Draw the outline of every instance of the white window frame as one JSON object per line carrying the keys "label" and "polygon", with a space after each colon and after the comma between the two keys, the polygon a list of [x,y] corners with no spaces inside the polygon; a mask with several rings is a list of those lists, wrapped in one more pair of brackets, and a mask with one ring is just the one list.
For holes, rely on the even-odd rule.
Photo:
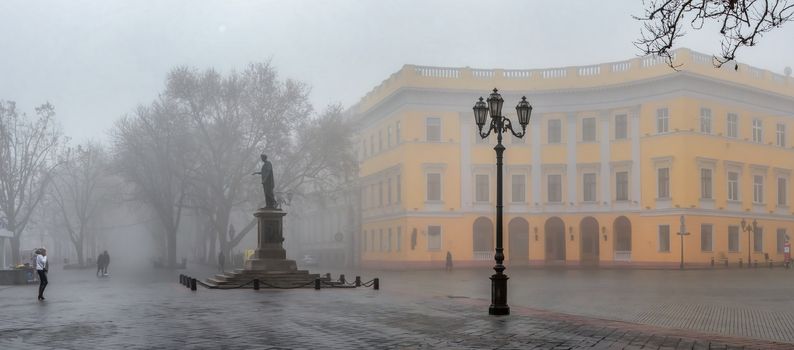
{"label": "white window frame", "polygon": [[734,113],[728,113],[726,119],[726,137],[733,138],[738,138],[738,132],[739,128],[738,126],[739,122],[739,118],[738,114]]}
{"label": "white window frame", "polygon": [[[443,229],[441,225],[428,225],[426,229],[427,229],[427,250],[430,251],[440,251],[443,245],[442,243],[443,241]],[[431,228],[435,227],[439,228],[438,229],[438,247],[431,247]]]}
{"label": "white window frame", "polygon": [[[726,175],[727,189],[727,201],[741,201],[741,171],[734,171],[728,170]],[[736,174],[735,188],[732,187],[732,182],[730,178],[732,173]],[[735,198],[731,198],[732,191],[733,193]]]}
{"label": "white window frame", "polygon": [[[753,174],[753,204],[764,204],[764,191],[765,175],[759,174]],[[762,179],[758,184],[758,178]]]}
{"label": "white window frame", "polygon": [[[582,174],[582,198],[583,202],[598,202],[598,176],[596,172],[586,172]],[[592,184],[593,188],[593,198],[589,199],[587,197],[587,187],[586,176],[591,174],[594,180]]]}
{"label": "white window frame", "polygon": [[[554,173],[550,174],[546,174],[546,199],[547,203],[553,203],[557,204],[563,202],[563,178],[562,174],[558,173]],[[551,182],[550,180],[552,176],[559,177],[559,201],[551,201]]]}
{"label": "white window frame", "polygon": [[776,126],[776,146],[781,147],[785,148],[786,144],[786,125],[782,123],[777,123]]}
{"label": "white window frame", "polygon": [[[442,121],[440,117],[427,117],[425,121],[425,142],[442,142],[443,138]],[[436,127],[435,125],[431,125],[431,121],[436,122],[437,120],[438,135],[438,139],[431,139],[431,132],[430,127]]]}
{"label": "white window frame", "polygon": [[700,109],[700,132],[706,134],[712,134],[712,112],[710,108],[702,107]]}
{"label": "white window frame", "polygon": [[[475,183],[475,202],[482,203],[486,203],[490,202],[490,174],[485,174],[478,173],[474,175]],[[485,179],[485,185],[484,192],[485,198],[480,198],[480,184],[481,186],[480,180],[483,176]]]}
{"label": "white window frame", "polygon": [[[547,122],[547,144],[559,144],[563,143],[563,127],[561,119],[549,119]],[[556,129],[558,132],[555,136],[556,140],[552,140],[552,123],[558,124],[560,126]]]}
{"label": "white window frame", "polygon": [[[592,143],[597,142],[598,138],[597,125],[597,119],[594,117],[587,117],[582,119],[582,142],[587,143]],[[586,122],[592,122],[592,139],[585,139],[587,129],[586,126]]]}
{"label": "white window frame", "polygon": [[[670,251],[671,239],[670,225],[666,224],[662,225],[658,225],[657,234],[657,251],[663,253],[669,253]],[[662,238],[663,234],[662,229],[665,228],[667,229],[666,235],[667,237],[667,245],[666,249],[663,249],[662,244]]]}
{"label": "white window frame", "polygon": [[[657,182],[657,199],[665,200],[669,200],[671,197],[671,181],[670,177],[671,177],[670,167],[666,166],[656,168]],[[666,170],[666,182],[664,186],[667,192],[663,197],[661,192],[662,186],[662,182],[661,174],[663,169]]]}
{"label": "white window frame", "polygon": [[[714,170],[709,167],[700,167],[700,189],[701,191],[700,195],[700,199],[710,200],[714,200],[714,190],[713,192],[714,186],[713,187],[714,179]],[[704,187],[704,171],[709,171],[709,181],[708,188]],[[708,191],[708,196],[704,196],[707,189]]]}
{"label": "white window frame", "polygon": [[[629,119],[627,114],[616,114],[614,120],[615,125],[614,130],[615,140],[623,140],[628,139],[628,134],[629,130],[628,119]],[[623,121],[623,125],[622,129],[623,135],[619,135],[618,131],[619,121],[619,116]]]}
{"label": "white window frame", "polygon": [[752,141],[755,143],[763,143],[763,122],[758,118],[754,118],[752,122]]}
{"label": "white window frame", "polygon": [[667,107],[657,108],[656,119],[655,118],[656,123],[656,133],[659,134],[669,133],[669,110]]}
{"label": "white window frame", "polygon": [[[526,191],[527,193],[526,178],[527,178],[526,174],[520,173],[511,174],[511,203],[526,203]],[[522,179],[521,184],[523,188],[523,191],[520,191],[521,195],[520,201],[516,199],[516,184],[515,177],[519,175]]]}
{"label": "white window frame", "polygon": [[[429,171],[425,173],[425,194],[426,194],[425,198],[426,202],[439,202],[443,201],[443,179],[442,172]],[[438,175],[439,179],[439,199],[430,199],[430,175]]]}

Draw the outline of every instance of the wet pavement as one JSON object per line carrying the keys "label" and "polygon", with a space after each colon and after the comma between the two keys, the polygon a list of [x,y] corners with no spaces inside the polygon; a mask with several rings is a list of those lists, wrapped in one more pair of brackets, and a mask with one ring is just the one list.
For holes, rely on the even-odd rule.
{"label": "wet pavement", "polygon": [[[348,272],[348,279],[359,273],[366,281],[377,275],[382,278],[380,292],[371,289],[275,290],[190,290],[178,284],[178,272],[158,271],[118,272],[110,279],[96,279],[91,271],[60,271],[53,269],[45,303],[35,301],[36,286],[0,287],[0,349],[267,349],[271,348],[308,349],[530,349],[565,349],[569,348],[618,349],[794,348],[786,334],[791,334],[791,325],[763,336],[744,336],[742,332],[756,332],[775,323],[785,323],[792,314],[790,295],[792,271],[687,271],[547,270],[509,269],[511,317],[487,317],[489,285],[488,270],[393,272]],[[747,322],[768,326],[744,330]],[[208,271],[191,271],[192,276],[207,275]]]}

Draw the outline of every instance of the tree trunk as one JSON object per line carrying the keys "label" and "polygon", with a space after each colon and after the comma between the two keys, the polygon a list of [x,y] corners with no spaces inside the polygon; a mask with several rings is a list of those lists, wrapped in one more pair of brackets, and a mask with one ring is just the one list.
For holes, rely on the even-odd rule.
{"label": "tree trunk", "polygon": [[16,235],[14,235],[11,239],[12,260],[12,264],[15,266],[21,262],[20,251],[20,237]]}
{"label": "tree trunk", "polygon": [[177,238],[176,236],[177,230],[173,230],[168,233],[167,242],[168,267],[175,268],[176,266],[176,243]]}
{"label": "tree trunk", "polygon": [[83,266],[84,264],[84,254],[83,245],[81,241],[78,245],[76,242],[75,247],[77,255],[78,262],[80,266]]}

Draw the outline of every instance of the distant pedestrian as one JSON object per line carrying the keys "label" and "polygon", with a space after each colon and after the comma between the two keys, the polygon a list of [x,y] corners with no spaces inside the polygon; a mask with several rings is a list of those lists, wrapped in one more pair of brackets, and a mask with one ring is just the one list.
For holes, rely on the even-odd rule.
{"label": "distant pedestrian", "polygon": [[222,250],[221,250],[218,256],[218,263],[219,269],[222,273],[225,272],[224,269],[225,256],[224,255]]}
{"label": "distant pedestrian", "polygon": [[105,255],[101,254],[97,257],[96,262],[97,269],[96,274],[96,276],[99,277],[102,275],[103,266],[103,262],[104,256]]}
{"label": "distant pedestrian", "polygon": [[108,253],[106,249],[103,253],[104,258],[103,259],[102,274],[105,276],[109,275],[108,274],[107,270],[110,262],[110,258]]}
{"label": "distant pedestrian", "polygon": [[43,294],[46,287],[48,283],[47,275],[48,271],[48,265],[46,249],[42,248],[36,251],[36,267],[37,273],[39,277],[40,283],[38,295],[38,300],[42,301],[45,300]]}
{"label": "distant pedestrian", "polygon": [[445,271],[451,271],[453,267],[452,255],[448,250],[446,257]]}

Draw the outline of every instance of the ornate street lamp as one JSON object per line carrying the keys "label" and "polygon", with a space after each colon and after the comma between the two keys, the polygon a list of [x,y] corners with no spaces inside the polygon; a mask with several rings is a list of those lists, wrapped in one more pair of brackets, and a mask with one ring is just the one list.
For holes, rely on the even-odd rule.
{"label": "ornate street lamp", "polygon": [[680,260],[680,269],[683,270],[684,268],[684,236],[689,235],[690,235],[690,233],[686,231],[685,220],[685,219],[684,215],[680,215],[680,228],[678,233],[677,233],[681,238]]}
{"label": "ornate street lamp", "polygon": [[[502,181],[503,155],[505,148],[502,143],[502,134],[509,130],[516,138],[523,138],[526,133],[526,128],[530,119],[532,107],[524,96],[516,107],[518,121],[521,127],[521,131],[514,131],[511,120],[501,114],[504,100],[495,88],[486,101],[481,96],[473,108],[476,123],[478,127],[480,137],[484,139],[488,137],[493,130],[497,136],[497,145],[495,146],[497,171],[496,178],[497,182],[496,225],[495,274],[490,277],[492,284],[491,294],[492,300],[489,310],[489,315],[508,315],[510,311],[507,301],[507,283],[508,277],[503,273],[505,269],[503,262],[504,258],[503,247],[503,185]],[[491,119],[490,124],[485,132],[483,131],[489,112]]]}
{"label": "ornate street lamp", "polygon": [[758,227],[756,218],[749,226],[743,217],[741,224],[742,230],[748,233],[748,258],[747,263],[749,268],[751,262],[751,248],[752,250],[751,241],[752,235],[756,232]]}

